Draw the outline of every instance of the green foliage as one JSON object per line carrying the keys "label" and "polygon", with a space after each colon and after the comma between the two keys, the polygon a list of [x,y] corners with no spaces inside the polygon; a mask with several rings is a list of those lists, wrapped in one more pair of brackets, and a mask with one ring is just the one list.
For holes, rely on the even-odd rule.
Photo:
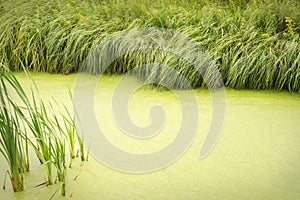
{"label": "green foliage", "polygon": [[26,161],[28,159],[24,153],[23,148],[22,132],[21,127],[21,123],[18,118],[17,112],[13,110],[11,103],[11,97],[8,92],[8,89],[5,83],[5,75],[0,74],[0,153],[5,159],[8,164],[10,169],[7,173],[9,175],[14,192],[24,191],[24,173]]}
{"label": "green foliage", "polygon": [[[66,179],[67,169],[66,165],[67,159],[66,143],[70,143],[70,155],[75,155],[75,142],[82,143],[82,139],[77,139],[77,135],[74,118],[65,106],[66,113],[57,114],[54,110],[51,103],[49,107],[46,107],[43,101],[35,97],[33,90],[30,99],[12,72],[8,71],[3,65],[3,69],[0,73],[0,153],[5,159],[9,165],[10,169],[7,173],[10,177],[13,189],[16,192],[24,190],[24,172],[29,170],[28,147],[32,147],[38,158],[41,164],[45,165],[48,179],[46,185],[53,184],[53,167],[57,172],[57,179],[61,184],[61,194],[66,195]],[[82,149],[81,145],[77,145]],[[72,160],[73,156],[69,158]]]}
{"label": "green foliage", "polygon": [[[134,28],[157,27],[171,29],[191,37],[206,49],[215,61],[222,74],[226,86],[241,89],[286,89],[290,91],[298,91],[300,86],[300,11],[300,3],[296,0],[273,1],[269,0],[250,0],[246,1],[234,0],[223,1],[219,0],[195,1],[174,0],[160,1],[141,0],[133,1],[126,0],[114,1],[110,0],[98,1],[85,1],[77,0],[55,1],[23,0],[19,1],[2,1],[0,5],[1,9],[0,24],[0,61],[12,70],[22,70],[20,60],[24,63],[26,68],[30,70],[69,74],[78,70],[91,49],[100,44],[114,34]],[[141,63],[161,57],[161,53],[147,52],[128,52],[123,58],[119,59],[106,73],[123,73],[137,66]],[[181,68],[185,71],[192,86],[197,87],[203,85],[201,76],[196,75],[191,77],[195,69],[184,64],[182,66],[176,65],[175,69]],[[173,87],[177,87],[178,81],[173,76]],[[98,69],[90,69],[87,71],[94,72]],[[151,55],[143,56],[147,53]]]}

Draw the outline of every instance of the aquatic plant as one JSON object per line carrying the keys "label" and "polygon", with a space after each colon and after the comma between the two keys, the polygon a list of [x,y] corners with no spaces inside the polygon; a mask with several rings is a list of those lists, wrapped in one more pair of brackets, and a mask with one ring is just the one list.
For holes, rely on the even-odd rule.
{"label": "aquatic plant", "polygon": [[[78,70],[91,50],[116,33],[136,28],[156,27],[170,29],[179,32],[192,38],[205,48],[210,56],[217,62],[217,66],[221,72],[226,86],[239,89],[286,89],[290,91],[298,91],[300,84],[299,72],[300,60],[300,35],[300,6],[299,1],[294,0],[274,1],[247,1],[233,0],[229,1],[209,0],[200,2],[194,1],[173,0],[161,1],[144,1],[140,0],[133,2],[124,0],[113,2],[109,0],[101,1],[83,1],[75,0],[64,3],[57,1],[46,2],[34,0],[26,1],[15,2],[5,1],[1,2],[0,45],[0,62],[8,66],[13,70],[23,70],[20,59],[28,70],[43,71],[67,74]],[[145,62],[162,59],[163,54],[154,49],[153,51],[135,52],[128,52],[111,66],[105,73],[123,73]],[[175,69],[184,72],[193,87],[202,86],[202,77],[198,75],[192,75],[196,69],[183,62],[177,63],[178,57],[167,55],[175,64]],[[170,84],[177,88],[178,81],[175,77],[170,78]],[[96,73],[98,69],[90,68],[89,73]]]}
{"label": "aquatic plant", "polygon": [[53,184],[52,165],[52,161],[51,163],[52,156],[51,152],[52,142],[54,135],[54,133],[49,125],[49,115],[43,102],[41,100],[39,103],[32,90],[32,100],[30,100],[23,88],[19,82],[16,78],[11,72],[7,72],[5,77],[7,81],[14,90],[19,98],[21,103],[22,103],[23,107],[14,103],[14,109],[18,115],[16,116],[22,120],[25,125],[31,132],[36,140],[36,145],[34,144],[35,142],[29,141],[32,147],[41,163],[46,165],[48,174],[48,184]]}
{"label": "aquatic plant", "polygon": [[[27,95],[23,88],[13,73],[3,66],[4,71],[0,71],[0,123],[0,152],[8,163],[10,170],[6,172],[10,177],[13,189],[15,192],[24,190],[24,172],[29,170],[29,161],[28,157],[29,147],[33,149],[37,156],[41,164],[45,165],[47,172],[47,182],[38,185],[49,185],[57,182],[61,182],[61,194],[66,195],[66,183],[67,169],[66,165],[67,161],[66,143],[69,143],[70,163],[70,168],[75,155],[76,141],[78,141],[78,146],[82,155],[81,158],[85,162],[84,153],[84,148],[83,141],[77,132],[74,119],[68,109],[64,106],[66,113],[56,113],[50,101],[48,108],[42,100],[37,99],[32,89],[31,92],[31,100]],[[56,169],[57,174],[54,182],[53,169]],[[30,139],[28,135],[33,136]]]}
{"label": "aquatic plant", "polygon": [[[58,133],[54,140],[54,144],[51,149],[53,156],[53,163],[57,171],[57,179],[61,184],[61,193],[64,197],[66,194],[66,176],[67,172],[66,161],[66,148],[64,135],[62,134],[58,135]],[[54,120],[52,123],[53,128],[57,128],[60,130],[62,130],[62,128],[56,116],[54,116]]]}
{"label": "aquatic plant", "polygon": [[[0,72],[0,152],[5,159],[9,167],[6,176],[9,175],[11,182],[14,193],[15,192],[24,191],[24,174],[25,168],[29,167],[27,149],[26,149],[24,153],[24,141],[22,137],[23,133],[21,129],[21,123],[18,118],[17,113],[13,108],[11,100],[11,96],[9,95],[8,90],[6,83],[6,76]],[[3,187],[5,189],[5,181]],[[27,137],[25,141],[27,143]]]}
{"label": "aquatic plant", "polygon": [[6,172],[9,176],[11,181],[12,187],[15,192],[22,191],[24,190],[24,180],[23,175],[24,171],[23,160],[23,155],[21,151],[19,150],[21,145],[20,137],[20,130],[18,129],[18,125],[16,121],[13,117],[9,115],[7,110],[1,106],[2,107],[0,113],[0,127],[1,137],[0,141],[1,147],[0,151],[3,156],[6,160],[10,168],[10,170]]}

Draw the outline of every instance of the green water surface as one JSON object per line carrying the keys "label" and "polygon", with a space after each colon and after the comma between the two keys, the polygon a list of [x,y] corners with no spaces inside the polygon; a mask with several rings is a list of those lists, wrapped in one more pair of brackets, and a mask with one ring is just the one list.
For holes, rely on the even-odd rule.
{"label": "green water surface", "polygon": [[[200,160],[199,155],[202,144],[209,128],[212,110],[210,93],[204,89],[198,89],[194,91],[199,105],[200,116],[197,134],[191,146],[181,158],[171,165],[159,171],[143,174],[132,174],[115,170],[100,163],[91,155],[88,162],[81,163],[77,158],[74,162],[73,168],[68,170],[67,191],[67,196],[63,198],[58,191],[53,199],[171,199],[296,199],[300,199],[300,99],[299,94],[274,91],[241,91],[226,89],[226,113],[223,131],[215,148],[206,158]],[[139,125],[144,126],[152,122],[149,114],[151,106],[160,104],[166,112],[166,123],[159,134],[149,139],[139,140],[125,135],[118,129],[111,114],[111,96],[116,84],[122,76],[104,76],[100,80],[95,97],[95,110],[100,124],[109,140],[120,148],[130,152],[139,153],[147,153],[156,151],[164,147],[175,137],[180,125],[180,105],[172,91],[162,91],[152,90],[147,87],[142,88],[135,92],[130,100],[129,109],[132,120]],[[22,199],[26,200],[41,199],[49,199],[58,188],[58,184],[52,186],[35,188],[39,184],[46,181],[46,173],[43,167],[39,165],[36,158],[32,155],[31,164],[31,172],[25,175],[25,192],[13,193],[8,179],[6,190],[0,190],[0,199]],[[53,75],[38,73],[40,74],[31,74],[39,90],[40,97],[46,101],[54,98],[59,102],[63,102],[71,109],[72,103],[68,96],[68,88],[72,90],[74,85],[76,75]],[[16,74],[28,92],[32,85],[31,81],[23,74]],[[1,156],[0,161],[0,182],[4,179],[5,172],[8,168]]]}

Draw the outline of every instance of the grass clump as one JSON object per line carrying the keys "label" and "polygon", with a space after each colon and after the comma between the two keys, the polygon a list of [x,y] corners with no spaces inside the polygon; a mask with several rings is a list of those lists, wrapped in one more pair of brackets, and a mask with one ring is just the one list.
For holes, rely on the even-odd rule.
{"label": "grass clump", "polygon": [[[81,139],[77,139],[77,133],[74,119],[65,106],[66,114],[62,113],[58,114],[54,111],[51,101],[48,108],[47,108],[42,100],[38,100],[32,91],[30,99],[12,72],[3,66],[3,69],[0,73],[0,145],[0,152],[7,162],[10,170],[7,173],[10,178],[14,192],[24,191],[24,172],[29,170],[28,148],[31,147],[36,154],[38,159],[42,165],[44,165],[47,171],[47,181],[41,185],[50,185],[56,183],[57,181],[61,183],[61,195],[66,196],[67,162],[67,147],[66,143],[70,144],[69,154],[71,160],[75,158],[75,144],[78,140],[79,144],[83,143]],[[84,150],[83,145],[78,145],[84,154]],[[53,173],[54,168],[56,171],[56,177]],[[70,160],[70,168],[72,162]]]}
{"label": "grass clump", "polygon": [[[66,74],[78,71],[91,50],[113,35],[130,29],[156,27],[174,30],[190,37],[199,43],[216,62],[226,86],[239,89],[286,89],[290,91],[298,91],[300,86],[299,73],[300,26],[299,1],[293,0],[276,1],[266,0],[247,1],[233,0],[228,1],[210,0],[200,2],[194,1],[173,0],[161,1],[130,1],[122,0],[117,2],[108,0],[102,1],[82,1],[78,0],[54,1],[49,2],[43,1],[32,0],[28,1],[2,1],[0,5],[2,13],[0,27],[3,31],[0,35],[0,63],[7,65],[12,70],[22,70],[20,59],[27,69],[32,70]],[[133,68],[138,64],[154,60],[161,60],[162,54],[157,53],[157,49],[150,52],[127,52],[106,73],[123,73]],[[173,68],[179,71],[185,71],[193,87],[203,86],[201,76],[190,76],[197,70],[193,67],[180,63]],[[175,75],[169,83],[176,87],[178,83]],[[97,69],[88,69],[93,74]],[[179,59],[173,56],[173,62]]]}
{"label": "grass clump", "polygon": [[[8,93],[8,89],[5,83],[5,77],[1,72],[0,77],[0,152],[5,159],[9,167],[9,171],[6,172],[9,176],[14,193],[15,192],[24,191],[24,175],[26,160],[28,159],[24,153],[23,148],[24,141],[22,138],[23,132],[22,134],[21,125],[16,112],[12,110],[11,99],[10,95]],[[3,187],[5,189],[5,182]]]}

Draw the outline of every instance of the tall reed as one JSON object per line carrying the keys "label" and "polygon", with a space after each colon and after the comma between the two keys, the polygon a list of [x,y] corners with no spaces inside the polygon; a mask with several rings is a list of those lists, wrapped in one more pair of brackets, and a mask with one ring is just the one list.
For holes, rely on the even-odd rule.
{"label": "tall reed", "polygon": [[[15,192],[24,190],[24,172],[29,170],[29,146],[33,149],[37,156],[41,164],[45,165],[47,172],[47,182],[42,184],[55,184],[57,179],[61,184],[61,195],[66,196],[67,162],[67,154],[69,153],[70,157],[70,163],[69,167],[71,167],[72,161],[75,157],[75,148],[79,146],[81,158],[84,162],[84,147],[83,142],[76,129],[74,118],[69,110],[64,106],[66,113],[58,113],[53,107],[51,101],[47,107],[43,101],[37,98],[32,89],[30,99],[20,83],[12,72],[8,70],[4,65],[0,72],[0,152],[8,163],[10,170],[6,172],[10,177],[13,189]],[[54,182],[53,170],[56,169],[56,178]],[[67,146],[66,143],[69,143],[69,152],[66,150]]]}
{"label": "tall reed", "polygon": [[8,89],[6,85],[6,78],[4,74],[0,73],[0,152],[5,159],[9,167],[9,171],[6,171],[10,178],[13,190],[15,192],[24,191],[24,173],[25,167],[28,162],[27,154],[23,152],[24,142],[22,138],[22,134],[21,125],[16,112],[11,104],[11,97],[8,92]]}
{"label": "tall reed", "polygon": [[14,108],[18,115],[18,117],[22,119],[26,126],[31,132],[36,140],[36,143],[31,141],[32,146],[37,156],[41,163],[46,165],[48,174],[48,184],[53,184],[52,163],[52,156],[51,149],[53,141],[54,133],[49,125],[49,115],[45,106],[43,102],[37,99],[32,90],[32,98],[31,102],[30,99],[19,82],[16,78],[11,72],[7,72],[6,79],[8,83],[9,83],[17,94],[17,97],[19,97],[20,101],[19,103],[22,103],[23,107],[15,104]]}
{"label": "tall reed", "polygon": [[[77,71],[91,50],[116,33],[136,28],[156,27],[170,29],[177,31],[192,38],[205,48],[211,57],[215,60],[225,82],[226,86],[239,89],[286,89],[290,91],[298,91],[300,84],[299,72],[300,54],[300,3],[296,0],[273,1],[269,0],[246,1],[234,0],[229,1],[209,0],[200,2],[179,0],[129,1],[125,0],[115,1],[108,0],[102,1],[85,1],[75,0],[62,2],[57,0],[49,2],[34,0],[27,1],[23,0],[17,2],[5,1],[0,2],[2,14],[0,18],[0,62],[8,66],[13,70],[23,70],[20,59],[28,70],[43,71],[66,74]],[[155,51],[149,52],[126,52],[125,56],[117,60],[107,73],[123,73],[146,61],[160,59],[161,54]],[[201,76],[191,76],[195,71],[194,67],[176,64],[175,69],[185,71],[192,86],[198,87],[203,85]],[[172,77],[169,83],[176,87],[176,77]],[[99,69],[88,69],[90,73],[95,73]],[[178,58],[174,57],[172,59],[175,63]]]}
{"label": "tall reed", "polygon": [[61,193],[64,197],[66,194],[66,177],[67,173],[66,160],[66,149],[64,133],[61,131],[63,131],[59,121],[58,122],[58,118],[55,116],[54,115],[54,120],[52,123],[53,129],[58,129],[58,133],[55,138],[54,144],[51,149],[51,150],[53,154],[53,163],[57,171],[57,179],[60,183],[61,181]]}

